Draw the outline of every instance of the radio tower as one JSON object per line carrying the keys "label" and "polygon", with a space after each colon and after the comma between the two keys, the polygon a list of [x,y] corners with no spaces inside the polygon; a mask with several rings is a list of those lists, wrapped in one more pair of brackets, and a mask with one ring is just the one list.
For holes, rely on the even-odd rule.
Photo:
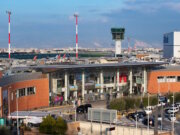
{"label": "radio tower", "polygon": [[76,59],[78,59],[78,15],[79,14],[75,13],[74,16],[76,19]]}
{"label": "radio tower", "polygon": [[8,28],[8,35],[9,39],[8,46],[8,52],[9,56],[8,54],[9,60],[11,58],[10,53],[11,55],[10,42],[10,18],[11,12],[10,11],[6,11],[6,13],[7,13],[9,18],[8,25],[9,25]]}

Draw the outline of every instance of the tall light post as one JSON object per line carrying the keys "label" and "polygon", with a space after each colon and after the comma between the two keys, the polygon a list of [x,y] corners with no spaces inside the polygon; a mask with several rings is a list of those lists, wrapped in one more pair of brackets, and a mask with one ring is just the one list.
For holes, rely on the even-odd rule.
{"label": "tall light post", "polygon": [[149,91],[148,93],[148,128],[147,126],[148,130],[148,135],[149,135],[149,111],[150,113],[149,108],[150,110],[149,103]]}
{"label": "tall light post", "polygon": [[9,24],[8,29],[8,35],[9,39],[8,44],[8,54],[9,60],[11,58],[10,53],[11,55],[10,42],[10,18],[11,12],[10,11],[6,11],[7,15],[8,13],[8,19],[9,17],[8,22],[8,26]]}
{"label": "tall light post", "polygon": [[76,13],[75,12],[74,16],[76,19],[76,59],[78,59],[78,19],[79,15]]}
{"label": "tall light post", "polygon": [[174,135],[174,90],[173,92],[173,113],[172,126],[172,135]]}
{"label": "tall light post", "polygon": [[19,126],[18,113],[18,89],[16,92],[16,108],[17,120],[17,135],[19,135]]}
{"label": "tall light post", "polygon": [[10,100],[11,102],[11,98],[10,91],[11,87],[12,86],[8,87],[8,115],[10,118],[11,109],[10,104],[11,104]]}

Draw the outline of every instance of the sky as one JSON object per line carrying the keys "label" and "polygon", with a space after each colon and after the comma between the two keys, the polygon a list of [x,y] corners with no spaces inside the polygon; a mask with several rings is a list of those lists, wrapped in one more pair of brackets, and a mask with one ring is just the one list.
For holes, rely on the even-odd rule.
{"label": "sky", "polygon": [[74,12],[79,14],[78,26],[79,40],[79,47],[93,48],[112,47],[114,46],[110,29],[113,27],[123,27],[126,29],[125,34],[125,39],[123,42],[123,48],[127,48],[127,39],[129,39],[130,44],[129,45],[133,47],[135,45],[141,47],[162,47],[163,34],[169,32],[176,30],[180,30],[180,0],[0,0],[0,48],[4,48],[8,47],[8,16],[5,11],[9,10],[12,12],[11,19],[11,44],[12,48],[54,48],[75,47],[75,19],[73,16]]}

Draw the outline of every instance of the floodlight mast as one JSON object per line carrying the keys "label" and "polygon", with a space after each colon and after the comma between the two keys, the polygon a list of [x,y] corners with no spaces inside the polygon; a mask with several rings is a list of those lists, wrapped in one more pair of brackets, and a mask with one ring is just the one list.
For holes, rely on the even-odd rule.
{"label": "floodlight mast", "polygon": [[8,46],[8,57],[10,60],[11,56],[11,51],[10,38],[10,19],[11,11],[6,11],[7,15],[8,13],[8,19],[9,17],[8,22],[8,39],[9,37]]}
{"label": "floodlight mast", "polygon": [[79,15],[76,13],[75,12],[74,16],[76,20],[76,59],[78,59],[78,19]]}

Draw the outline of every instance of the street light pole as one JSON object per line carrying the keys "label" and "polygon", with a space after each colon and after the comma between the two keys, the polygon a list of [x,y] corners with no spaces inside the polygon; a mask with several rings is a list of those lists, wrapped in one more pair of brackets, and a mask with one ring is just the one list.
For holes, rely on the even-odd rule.
{"label": "street light pole", "polygon": [[172,135],[174,135],[174,90],[173,92],[173,113],[172,126]]}
{"label": "street light pole", "polygon": [[18,90],[16,93],[16,108],[17,120],[17,135],[19,135],[19,126],[18,113]]}
{"label": "street light pole", "polygon": [[149,91],[148,94],[148,135],[149,135],[149,108],[150,110],[149,105]]}
{"label": "street light pole", "polygon": [[8,87],[8,114],[10,118],[10,110],[11,106],[10,108],[10,100],[11,102],[10,98],[11,98],[10,92],[10,88],[12,87]]}

